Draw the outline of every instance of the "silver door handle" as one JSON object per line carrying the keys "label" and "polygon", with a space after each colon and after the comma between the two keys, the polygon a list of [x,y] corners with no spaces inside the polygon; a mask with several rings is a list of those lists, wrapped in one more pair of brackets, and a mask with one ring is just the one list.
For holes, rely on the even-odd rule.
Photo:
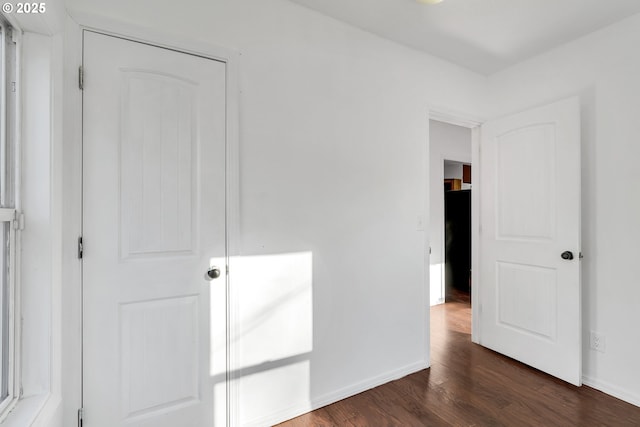
{"label": "silver door handle", "polygon": [[212,266],[207,271],[205,275],[205,280],[210,281],[216,279],[220,277],[221,273],[220,269],[218,267]]}

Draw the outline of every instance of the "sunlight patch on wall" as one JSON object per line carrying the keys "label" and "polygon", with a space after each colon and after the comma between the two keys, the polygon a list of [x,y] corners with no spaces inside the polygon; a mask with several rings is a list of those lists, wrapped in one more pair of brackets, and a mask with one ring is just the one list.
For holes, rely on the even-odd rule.
{"label": "sunlight patch on wall", "polygon": [[308,405],[310,389],[310,357],[313,345],[312,252],[288,253],[238,257],[231,260],[232,270],[232,306],[236,311],[234,318],[232,342],[235,359],[231,361],[232,369],[237,372],[239,422],[254,424],[265,417],[294,406]]}
{"label": "sunlight patch on wall", "polygon": [[442,263],[430,264],[430,305],[435,305],[440,304],[444,302],[444,290],[443,286],[444,280],[444,264]]}

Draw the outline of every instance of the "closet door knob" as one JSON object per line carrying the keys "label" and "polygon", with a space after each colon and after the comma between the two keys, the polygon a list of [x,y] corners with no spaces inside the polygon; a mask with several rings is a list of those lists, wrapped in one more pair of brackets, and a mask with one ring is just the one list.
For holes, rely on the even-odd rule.
{"label": "closet door knob", "polygon": [[220,277],[221,273],[220,269],[217,267],[213,266],[208,269],[205,275],[205,280],[211,281]]}
{"label": "closet door knob", "polygon": [[565,260],[570,260],[574,259],[574,256],[572,252],[570,251],[566,251],[561,254],[561,258]]}

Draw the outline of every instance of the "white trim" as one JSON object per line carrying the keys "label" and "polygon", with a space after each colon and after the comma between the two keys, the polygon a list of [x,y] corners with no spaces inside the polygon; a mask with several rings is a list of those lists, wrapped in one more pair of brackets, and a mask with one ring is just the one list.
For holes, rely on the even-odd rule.
{"label": "white trim", "polygon": [[[21,206],[20,192],[21,186],[21,133],[20,129],[21,121],[21,97],[20,76],[22,72],[21,61],[21,28],[10,20],[11,40],[7,39],[7,31],[3,31],[2,38],[2,76],[1,83],[6,86],[8,79],[13,79],[15,83],[15,92],[13,104],[9,103],[9,98],[3,90],[1,102],[2,116],[12,120],[5,123],[2,134],[2,145],[6,156],[6,150],[12,139],[13,157],[5,160],[12,162],[13,175],[11,180],[7,181],[7,190],[10,185],[15,208],[8,208],[0,209],[0,222],[8,224],[9,230],[8,260],[9,264],[8,273],[8,343],[8,377],[7,381],[8,395],[0,405],[0,421],[5,420],[18,403],[20,398],[22,357],[21,340],[21,285],[20,278],[21,232],[15,225],[18,210]],[[13,48],[13,61],[7,64],[7,53],[5,49],[7,42],[16,44]],[[4,179],[11,169],[3,165],[2,174]]]}
{"label": "white trim", "polygon": [[430,263],[431,253],[430,249],[431,245],[430,226],[431,221],[430,200],[430,160],[431,156],[430,147],[430,122],[427,117],[426,125],[427,137],[423,155],[423,176],[425,200],[423,204],[424,214],[423,229],[424,241],[423,254],[424,268],[423,272],[424,276],[423,293],[423,300],[422,304],[425,309],[423,317],[421,335],[424,337],[425,343],[424,349],[425,353],[424,358],[426,367],[431,367],[430,351],[431,345],[430,326]]}
{"label": "white trim", "polygon": [[7,14],[3,12],[0,12],[0,15],[14,28],[18,29],[22,31],[22,28],[16,19],[17,15],[18,14]]}
{"label": "white trim", "polygon": [[598,379],[585,375],[582,378],[583,385],[593,388],[614,397],[636,406],[640,406],[640,395],[626,389]]}
{"label": "white trim", "polygon": [[37,394],[39,395],[30,396],[19,400],[19,403],[2,422],[1,425],[16,426],[30,426],[30,427],[43,425],[44,418],[40,421],[34,419],[36,414],[38,414],[42,412],[48,401],[50,401],[50,394]]}
{"label": "white trim", "polygon": [[228,64],[232,64],[231,69],[237,71],[238,67],[234,65],[237,61],[240,54],[237,50],[215,45],[211,43],[196,41],[190,38],[186,38],[164,32],[125,23],[105,17],[89,14],[76,12],[72,14],[73,18],[79,23],[81,30],[86,30],[122,38],[128,40],[174,50],[184,53],[200,56],[224,62]]}
{"label": "white trim", "polygon": [[[22,157],[23,145],[22,119],[24,114],[23,107],[23,91],[22,87],[23,79],[22,61],[23,56],[22,29],[18,27],[14,27],[16,31],[12,36],[15,42],[15,80],[16,84],[15,101],[15,113],[14,134],[15,142],[14,163],[15,167],[14,174],[14,197],[15,215],[23,215],[23,202],[22,198],[23,182],[23,161]],[[16,396],[20,399],[22,383],[23,362],[22,341],[23,337],[22,324],[23,309],[22,304],[22,271],[23,267],[22,260],[23,256],[22,245],[22,232],[19,228],[15,234],[14,245],[15,249],[14,260],[14,288],[13,303],[15,307],[14,320],[19,318],[18,325],[13,328],[16,350],[14,363],[16,386]]]}
{"label": "white trim", "polygon": [[426,361],[420,361],[385,373],[326,394],[314,399],[307,404],[299,404],[266,416],[243,423],[244,427],[259,427],[267,425],[274,425],[318,409],[344,399],[406,376],[423,370],[427,368]]}
{"label": "white trim", "polygon": [[[80,21],[80,34],[81,40],[85,30],[117,37],[158,47],[165,48],[226,63],[226,196],[227,262],[230,271],[227,276],[228,308],[228,319],[229,324],[228,343],[235,332],[237,309],[231,286],[232,280],[232,258],[241,254],[240,242],[239,203],[239,104],[240,100],[239,77],[239,52],[207,43],[196,42],[192,40],[173,37],[159,32],[125,24],[111,20],[82,14]],[[234,426],[238,410],[237,405],[239,393],[237,382],[228,380],[228,396],[233,396],[228,403],[228,422]],[[233,346],[229,346],[229,371],[233,372],[235,366],[241,365]],[[80,209],[82,213],[82,188],[80,188]],[[82,278],[80,277],[80,292],[82,292]]]}
{"label": "white trim", "polygon": [[50,65],[51,80],[50,89],[50,157],[49,161],[50,175],[49,189],[50,193],[51,255],[51,301],[50,326],[49,393],[46,401],[33,422],[32,426],[43,426],[62,425],[63,399],[62,387],[63,379],[62,369],[63,333],[62,319],[63,307],[63,282],[62,271],[64,263],[64,248],[63,222],[66,214],[63,201],[64,188],[63,181],[65,170],[63,162],[64,142],[64,57],[64,38],[62,34],[57,34],[50,37],[51,60]]}
{"label": "white trim", "polygon": [[16,217],[16,209],[10,208],[0,208],[0,222],[8,222],[12,221],[17,218]]}
{"label": "white trim", "polygon": [[472,286],[471,299],[472,313],[471,338],[472,342],[479,344],[481,339],[480,322],[480,306],[479,291],[481,284],[479,279],[480,275],[480,260],[481,256],[479,248],[480,232],[480,172],[481,168],[480,159],[480,144],[482,128],[479,126],[472,129],[471,153],[472,167],[472,181],[473,185],[471,207],[472,210],[471,215],[472,263],[472,273],[471,278]]}
{"label": "white trim", "polygon": [[[0,93],[0,117],[7,118],[7,93],[6,89],[7,75],[7,52],[4,51],[7,44],[8,37],[7,36],[8,30],[18,31],[13,27],[9,27],[7,28],[3,28],[0,32],[0,52],[2,56],[0,59],[0,84],[4,84],[5,88]],[[7,153],[7,144],[9,129],[8,123],[2,129],[0,126],[0,177],[5,181],[2,186],[6,188],[10,185],[5,179],[7,172],[7,165],[9,162],[2,161]],[[0,201],[3,205],[5,202],[5,195],[0,193]]]}
{"label": "white trim", "polygon": [[472,129],[481,126],[484,120],[464,113],[457,112],[439,107],[434,107],[429,110],[429,119],[438,121],[454,125]]}
{"label": "white trim", "polygon": [[78,68],[81,63],[82,53],[82,32],[78,24],[68,17],[64,26],[63,53],[63,80],[62,84],[63,98],[63,137],[61,142],[63,175],[61,184],[52,198],[58,198],[64,208],[64,214],[61,219],[62,256],[61,277],[61,331],[61,393],[64,398],[62,403],[63,411],[63,422],[57,425],[73,425],[76,421],[76,411],[82,404],[81,376],[82,368],[82,335],[81,322],[82,292],[81,281],[82,273],[81,262],[77,259],[75,248],[81,232],[82,194],[82,164],[81,160],[82,146],[81,140],[82,134],[81,122],[82,106],[81,92],[78,87]]}
{"label": "white trim", "polygon": [[[227,94],[227,106],[226,177],[226,246],[228,272],[226,284],[227,288],[228,313],[227,318],[228,326],[227,349],[227,366],[228,372],[237,372],[241,363],[231,337],[240,336],[234,325],[239,325],[239,311],[238,298],[234,298],[232,284],[233,260],[242,254],[240,242],[240,161],[239,144],[240,126],[239,121],[240,113],[239,54],[231,52],[226,62]],[[238,383],[234,378],[227,378],[227,419],[229,425],[237,425],[238,413],[239,409],[237,404],[240,398]]]}
{"label": "white trim", "polygon": [[4,420],[15,407],[18,403],[20,391],[20,370],[19,372],[21,354],[20,350],[19,331],[17,319],[20,314],[19,285],[17,282],[17,267],[16,258],[18,254],[17,248],[18,236],[17,238],[18,231],[14,227],[14,222],[16,213],[14,209],[0,209],[0,225],[6,224],[9,229],[9,234],[8,257],[9,261],[8,278],[8,296],[9,302],[7,319],[9,323],[8,328],[8,366],[9,370],[8,375],[8,396],[0,404],[0,422]]}
{"label": "white trim", "polygon": [[18,30],[14,36],[16,45],[15,55],[16,67],[16,73],[15,77],[16,83],[16,98],[15,105],[16,111],[14,137],[16,142],[15,147],[15,161],[16,167],[15,172],[14,195],[14,203],[17,212],[22,213],[22,126],[23,110],[22,69],[23,55],[22,40],[23,34],[21,29],[17,28]]}

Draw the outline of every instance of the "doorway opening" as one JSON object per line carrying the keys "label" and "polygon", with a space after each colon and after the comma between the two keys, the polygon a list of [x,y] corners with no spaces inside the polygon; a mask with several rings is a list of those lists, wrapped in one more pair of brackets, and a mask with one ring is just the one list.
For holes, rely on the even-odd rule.
{"label": "doorway opening", "polygon": [[430,157],[430,273],[431,363],[437,363],[447,359],[447,343],[453,335],[463,334],[465,340],[471,341],[472,321],[471,298],[472,231],[471,224],[472,200],[472,143],[473,137],[472,126],[454,124],[449,120],[432,120],[430,124],[429,153]]}
{"label": "doorway opening", "polygon": [[[430,243],[430,306],[446,303],[448,290],[452,287],[453,281],[457,282],[455,288],[469,291],[471,256],[471,211],[472,161],[472,129],[436,120],[430,120],[430,140],[429,144],[430,168],[430,222],[429,227]],[[454,250],[447,258],[447,251],[452,249],[447,243],[451,243],[452,233],[460,229],[462,223],[464,227],[463,234],[467,236],[466,240],[456,240]],[[448,228],[446,214],[453,217],[469,218],[466,222],[450,218]],[[453,204],[446,210],[446,200]],[[459,254],[463,254],[464,258],[461,264]],[[463,208],[458,207],[461,203]]]}

